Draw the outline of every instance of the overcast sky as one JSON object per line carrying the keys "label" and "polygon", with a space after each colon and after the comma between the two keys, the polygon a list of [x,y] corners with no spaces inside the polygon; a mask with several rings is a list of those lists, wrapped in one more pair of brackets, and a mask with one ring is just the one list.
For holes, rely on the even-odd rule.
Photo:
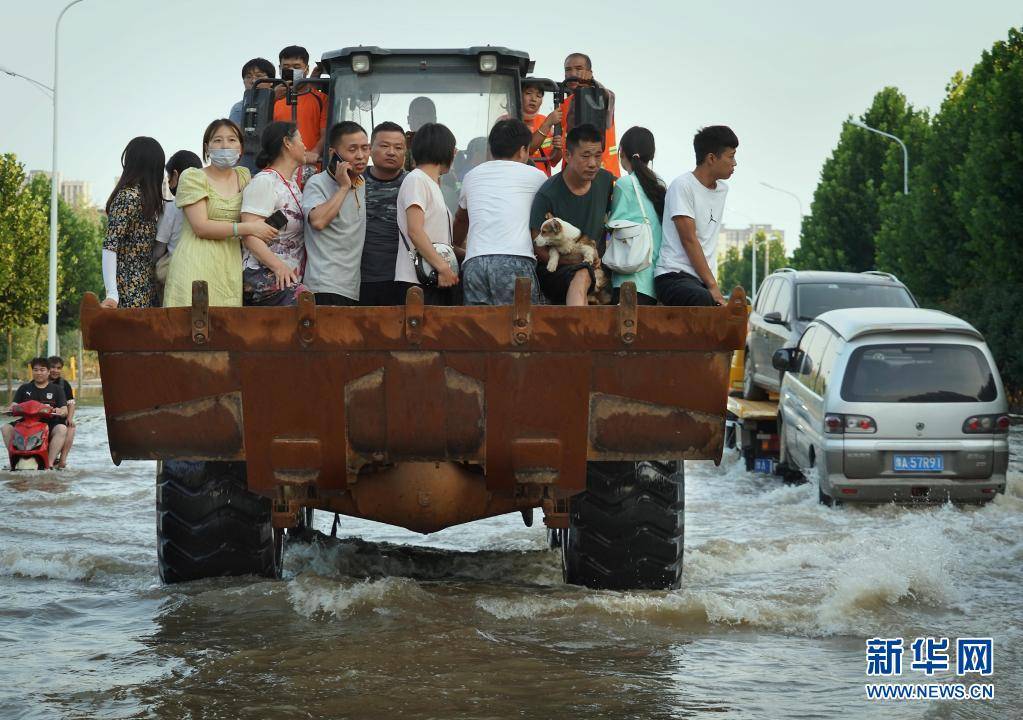
{"label": "overcast sky", "polygon": [[[879,88],[898,86],[914,105],[938,109],[949,77],[957,70],[969,70],[992,43],[1023,22],[1021,0],[823,2],[819,0],[703,2],[484,2],[351,2],[308,0],[293,3],[252,0],[86,0],[68,11],[62,25],[60,92],[60,170],[65,178],[91,181],[95,202],[104,202],[119,171],[123,145],[136,134],[157,137],[168,155],[182,147],[200,152],[202,131],[210,120],[224,115],[241,94],[240,66],[254,55],[276,60],[279,49],[292,43],[306,46],[315,59],[326,51],[359,44],[387,47],[462,47],[491,44],[527,51],[536,61],[536,75],[560,78],[563,57],[571,50],[592,55],[596,77],[617,93],[616,121],[619,134],[634,124],[654,131],[658,149],[655,169],[668,180],[692,167],[691,135],[703,124],[728,124],[740,138],[737,172],[732,179],[725,219],[730,228],[761,221],[785,229],[790,251],[800,227],[796,200],[763,187],[761,181],[795,192],[808,212],[823,161],[835,146],[843,119],[864,111]],[[0,65],[51,85],[53,78],[53,24],[65,0],[2,0],[4,28]],[[51,107],[48,98],[24,81],[1,74],[0,152],[15,152],[28,169],[50,169]]]}

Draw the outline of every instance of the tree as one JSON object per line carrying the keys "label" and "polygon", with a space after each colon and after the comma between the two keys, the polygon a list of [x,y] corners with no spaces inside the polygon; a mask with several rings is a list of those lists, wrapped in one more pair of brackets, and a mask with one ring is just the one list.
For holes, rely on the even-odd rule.
{"label": "tree", "polygon": [[[97,210],[91,208],[71,206],[58,197],[58,328],[61,332],[79,327],[79,307],[82,296],[89,291],[101,294],[103,290],[102,269],[102,245],[104,232],[103,219]],[[49,208],[50,180],[41,175],[33,179],[28,188],[37,203],[42,207]],[[49,224],[47,215],[47,233]]]}
{"label": "tree", "polygon": [[[751,285],[752,281],[752,242],[743,247],[741,255],[737,248],[729,247],[724,258],[718,265],[718,282],[723,294],[728,294],[734,286],[739,285],[745,288],[752,297]],[[769,265],[771,269],[776,269],[787,264],[783,242],[778,235],[772,235],[769,241],[763,230],[754,234],[757,250],[757,290],[763,281],[763,267],[765,247],[769,253]]]}
{"label": "tree", "polygon": [[876,240],[879,264],[901,276],[923,305],[944,308],[968,320],[983,332],[994,354],[1005,384],[1019,391],[1023,386],[1023,327],[1017,307],[1023,295],[1023,29],[1012,28],[1006,41],[997,42],[979,61],[968,77],[958,72],[948,85],[946,98],[925,137],[921,158],[913,170],[911,195],[890,205]]}
{"label": "tree", "polygon": [[[901,193],[903,184],[903,159],[901,150],[897,144],[874,133],[847,124],[843,126],[837,148],[823,166],[820,182],[814,194],[810,216],[804,220],[800,246],[793,255],[793,263],[799,268],[856,272],[876,268],[874,239],[881,225],[881,219],[896,193]],[[888,87],[877,93],[870,108],[860,117],[865,124],[900,137],[907,145],[911,158],[917,156],[928,124],[927,112],[915,110],[897,89]]]}
{"label": "tree", "polygon": [[8,388],[11,383],[11,342],[13,330],[45,310],[46,304],[47,256],[48,247],[46,215],[26,186],[24,168],[13,154],[0,155],[0,326],[6,333],[8,348]]}

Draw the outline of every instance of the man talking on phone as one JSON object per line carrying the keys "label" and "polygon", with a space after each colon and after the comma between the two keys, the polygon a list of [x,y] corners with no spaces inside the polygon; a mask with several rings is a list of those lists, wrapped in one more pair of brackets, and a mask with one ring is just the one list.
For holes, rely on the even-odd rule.
{"label": "man talking on phone", "polygon": [[305,242],[307,257],[304,284],[313,292],[317,305],[356,306],[359,299],[361,258],[366,235],[365,186],[362,176],[370,156],[370,142],[366,131],[355,122],[343,121],[332,126],[328,134],[329,160],[326,169],[310,178],[306,184],[302,198],[303,212],[305,216]]}

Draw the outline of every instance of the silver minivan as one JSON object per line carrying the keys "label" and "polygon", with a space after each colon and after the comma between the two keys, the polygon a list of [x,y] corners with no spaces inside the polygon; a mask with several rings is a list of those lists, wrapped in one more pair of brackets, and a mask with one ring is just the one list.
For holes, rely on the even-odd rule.
{"label": "silver minivan", "polygon": [[1008,462],[1008,405],[1001,379],[982,335],[967,322],[942,312],[912,308],[864,308],[825,312],[806,329],[796,348],[779,349],[771,360],[775,368],[784,372],[779,402],[780,464],[818,478],[820,502],[984,502],[1005,491]]}

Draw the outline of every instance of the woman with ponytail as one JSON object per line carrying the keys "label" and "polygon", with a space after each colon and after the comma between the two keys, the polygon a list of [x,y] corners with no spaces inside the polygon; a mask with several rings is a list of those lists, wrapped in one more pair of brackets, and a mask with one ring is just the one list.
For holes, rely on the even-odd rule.
{"label": "woman with ponytail", "polygon": [[628,275],[613,274],[612,303],[618,304],[621,285],[628,280],[636,283],[638,303],[642,305],[657,305],[654,284],[654,271],[662,241],[662,220],[666,190],[665,185],[650,167],[655,154],[654,135],[647,129],[639,126],[628,129],[619,140],[619,159],[622,170],[628,174],[615,183],[609,220],[626,220],[638,223],[644,223],[644,213],[649,222],[652,233],[652,260],[650,266],[636,273]]}
{"label": "woman with ponytail", "polygon": [[164,307],[191,306],[193,281],[200,280],[207,282],[210,306],[242,306],[242,279],[240,239],[242,235],[254,234],[270,242],[278,234],[275,229],[262,222],[240,222],[242,192],[251,179],[247,168],[237,166],[242,147],[241,129],[227,118],[212,121],[205,131],[202,146],[204,158],[211,164],[203,168],[187,168],[179,175],[175,197],[175,205],[183,210],[184,218],[179,243],[171,258],[164,295]]}
{"label": "woman with ponytail", "polygon": [[265,127],[261,137],[261,150],[255,162],[261,170],[245,189],[241,210],[241,220],[262,222],[280,210],[286,222],[277,238],[269,244],[253,234],[243,239],[243,304],[247,306],[276,306],[297,304],[298,294],[306,288],[301,283],[305,267],[304,218],[301,202],[302,192],[295,180],[296,172],[306,160],[306,149],[296,124],[276,120]]}

